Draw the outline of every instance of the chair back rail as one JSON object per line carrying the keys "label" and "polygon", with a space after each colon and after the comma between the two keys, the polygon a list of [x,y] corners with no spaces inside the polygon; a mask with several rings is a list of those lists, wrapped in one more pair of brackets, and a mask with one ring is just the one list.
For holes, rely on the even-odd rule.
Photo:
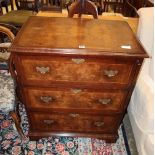
{"label": "chair back rail", "polygon": [[88,0],[79,0],[74,2],[73,2],[68,9],[68,17],[72,18],[74,15],[74,14],[78,14],[79,16],[80,18],[82,14],[89,14],[93,15],[93,16],[96,20],[98,17],[98,13],[97,8],[94,3]]}

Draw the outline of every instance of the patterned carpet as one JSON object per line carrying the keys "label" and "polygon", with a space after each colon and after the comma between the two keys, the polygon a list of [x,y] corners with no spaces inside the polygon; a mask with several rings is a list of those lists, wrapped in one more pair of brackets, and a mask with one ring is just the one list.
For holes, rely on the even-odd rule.
{"label": "patterned carpet", "polygon": [[[44,138],[37,141],[31,141],[27,138],[23,140],[21,140],[15,128],[12,118],[7,114],[2,113],[2,111],[0,111],[0,125],[1,129],[0,140],[0,155],[130,155],[130,152],[126,138],[125,130],[123,125],[122,124],[119,130],[118,129],[119,137],[119,138],[115,144],[106,144],[104,140],[94,139],[90,138],[70,137],[54,137]],[[28,130],[29,128],[27,120],[27,118],[24,107],[23,107],[21,103],[19,110],[20,108],[20,114],[22,119],[22,123],[21,125],[26,136],[28,134]]]}

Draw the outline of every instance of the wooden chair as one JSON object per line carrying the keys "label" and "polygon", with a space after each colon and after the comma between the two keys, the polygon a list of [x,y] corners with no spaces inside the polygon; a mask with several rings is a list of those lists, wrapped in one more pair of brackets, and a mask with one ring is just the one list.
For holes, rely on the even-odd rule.
{"label": "wooden chair", "polygon": [[43,11],[49,11],[58,12],[62,12],[62,4],[63,6],[62,2],[64,1],[60,0],[41,0],[41,5],[40,10]]}
{"label": "wooden chair", "polygon": [[39,2],[41,1],[37,0],[15,0],[15,5],[16,3],[17,10],[30,10],[34,12],[38,12],[39,11],[39,7],[40,3]]}
{"label": "wooden chair", "polygon": [[109,12],[110,10],[110,9],[115,12],[120,13],[122,13],[124,8],[124,0],[101,0],[101,7],[103,12]]}
{"label": "wooden chair", "polygon": [[125,0],[123,13],[122,14],[127,17],[139,17],[138,13],[137,12],[138,10],[133,6],[135,5],[131,5],[133,4],[129,1],[131,0]]}
{"label": "wooden chair", "polygon": [[8,24],[0,23],[0,62],[3,63],[1,62],[6,62],[6,64],[8,64],[9,56],[10,58],[10,53],[8,51],[9,46],[10,48],[11,43],[14,39],[16,34],[17,34],[18,30],[17,28],[13,26]]}
{"label": "wooden chair", "polygon": [[[5,113],[9,113],[12,117],[13,121],[14,120],[17,130],[23,139],[24,137],[24,135],[22,130],[20,126],[20,121],[16,107],[17,107],[16,104],[15,89],[16,91],[14,80],[11,76],[7,71],[0,71],[0,111],[4,112]],[[2,43],[1,41],[0,46],[0,52],[6,52],[11,44],[12,41],[14,40],[15,36],[11,31],[11,30],[6,27],[2,26],[0,26],[0,30],[1,38],[4,37],[7,42]],[[7,61],[9,61],[9,64],[11,64],[11,60],[10,56],[8,56]],[[3,58],[0,60],[4,60]],[[2,70],[1,67],[0,70]]]}
{"label": "wooden chair", "polygon": [[4,7],[6,10],[6,12],[10,12],[9,11],[8,7],[10,4],[12,11],[14,7],[12,1],[10,0],[1,0],[1,7]]}
{"label": "wooden chair", "polygon": [[13,25],[17,27],[21,27],[30,16],[35,15],[35,11],[36,13],[39,9],[39,0],[15,0],[15,2],[17,10],[15,10],[14,11],[14,7],[10,7],[13,8],[13,10],[12,10],[9,12],[0,16],[0,23],[5,23]]}
{"label": "wooden chair", "polygon": [[78,0],[74,2],[68,7],[68,17],[72,17],[71,18],[75,15],[73,14],[78,14],[78,15],[80,18],[82,14],[89,14],[93,15],[93,16],[96,20],[98,17],[98,13],[96,5],[92,2],[88,0]]}

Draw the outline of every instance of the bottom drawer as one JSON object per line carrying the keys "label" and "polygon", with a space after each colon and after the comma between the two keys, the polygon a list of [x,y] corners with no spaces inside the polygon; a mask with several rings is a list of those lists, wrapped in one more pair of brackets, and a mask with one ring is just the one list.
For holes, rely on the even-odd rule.
{"label": "bottom drawer", "polygon": [[120,126],[121,116],[119,115],[111,116],[107,115],[103,116],[96,115],[92,115],[73,113],[69,113],[65,114],[61,113],[41,113],[31,112],[30,114],[29,112],[30,120],[30,130],[37,131],[50,132],[54,131],[63,132],[69,132],[92,133],[92,132],[103,133],[103,132],[110,133],[116,132],[118,129],[119,124]]}

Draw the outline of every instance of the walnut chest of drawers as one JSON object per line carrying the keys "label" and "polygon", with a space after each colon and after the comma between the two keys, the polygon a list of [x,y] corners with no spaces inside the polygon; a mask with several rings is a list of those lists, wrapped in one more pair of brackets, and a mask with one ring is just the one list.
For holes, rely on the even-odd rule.
{"label": "walnut chest of drawers", "polygon": [[89,19],[52,18],[50,17],[31,17],[22,28],[15,39],[10,49],[11,53],[11,69],[16,77],[18,90],[20,98],[26,109],[30,126],[29,135],[31,139],[36,139],[49,136],[76,136],[102,138],[109,142],[114,142],[118,136],[117,132],[125,113],[141,67],[144,58],[148,57],[144,50],[134,35],[126,22]]}

